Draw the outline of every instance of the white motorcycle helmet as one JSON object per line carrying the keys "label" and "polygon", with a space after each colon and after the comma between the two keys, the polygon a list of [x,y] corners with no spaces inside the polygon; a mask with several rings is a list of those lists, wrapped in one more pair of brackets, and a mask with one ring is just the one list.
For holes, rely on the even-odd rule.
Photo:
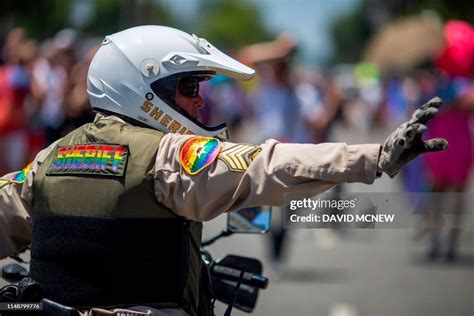
{"label": "white motorcycle helmet", "polygon": [[175,95],[178,84],[182,78],[200,81],[209,79],[218,74],[241,80],[251,79],[255,71],[228,56],[203,39],[169,27],[149,25],[131,28],[105,37],[89,68],[87,82],[87,90],[92,108],[104,113],[117,115],[167,133],[171,132],[223,138],[227,137],[226,125],[222,124],[212,127],[206,126],[189,115],[175,103]]}

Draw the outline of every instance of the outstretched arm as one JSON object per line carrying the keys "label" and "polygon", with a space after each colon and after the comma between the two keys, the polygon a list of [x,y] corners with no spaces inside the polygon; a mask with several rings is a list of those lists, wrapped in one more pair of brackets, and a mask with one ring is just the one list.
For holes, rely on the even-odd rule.
{"label": "outstretched arm", "polygon": [[360,182],[370,184],[384,172],[393,178],[410,160],[423,153],[447,149],[447,143],[445,139],[422,140],[422,134],[426,129],[425,123],[437,114],[442,99],[434,98],[414,112],[413,117],[390,135],[382,146],[377,144],[347,145],[343,143],[303,144],[283,144],[271,139],[264,144],[258,146],[225,142],[220,143],[215,139],[175,134],[169,134],[163,137],[156,159],[155,168],[155,194],[158,201],[178,214],[197,221],[209,220],[224,212],[232,211],[241,208],[262,205],[282,205],[284,201],[284,194],[294,192],[319,194],[340,183]]}
{"label": "outstretched arm", "polygon": [[[285,193],[300,192],[316,194],[327,190],[339,183],[352,182],[372,183],[376,177],[377,162],[381,146],[377,144],[355,145],[347,145],[343,143],[305,144],[283,144],[271,139],[259,146],[221,142],[219,148],[213,147],[217,141],[213,139],[173,134],[169,134],[162,138],[155,165],[155,193],[159,202],[173,210],[178,214],[194,220],[203,221],[209,220],[224,212],[232,211],[240,208],[261,205],[283,205]],[[201,151],[206,150],[211,163],[194,174],[186,164],[190,163],[190,167],[199,167],[199,161],[206,161],[196,159]],[[197,153],[193,153],[193,144],[197,145]],[[201,158],[205,158],[205,154],[201,154]]]}

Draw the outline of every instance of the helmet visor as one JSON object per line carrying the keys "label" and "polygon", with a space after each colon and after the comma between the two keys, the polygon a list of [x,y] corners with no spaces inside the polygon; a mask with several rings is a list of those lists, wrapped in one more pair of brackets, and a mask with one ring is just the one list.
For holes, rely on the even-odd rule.
{"label": "helmet visor", "polygon": [[177,86],[177,90],[183,95],[189,97],[195,97],[199,95],[199,85],[200,85],[199,81],[195,78],[191,77],[186,77],[188,78],[183,78],[179,79]]}

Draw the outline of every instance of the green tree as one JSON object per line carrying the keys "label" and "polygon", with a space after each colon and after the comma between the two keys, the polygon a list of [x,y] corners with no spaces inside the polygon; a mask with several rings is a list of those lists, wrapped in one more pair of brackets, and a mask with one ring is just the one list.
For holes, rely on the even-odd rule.
{"label": "green tree", "polygon": [[367,42],[372,33],[369,23],[365,16],[365,10],[364,6],[361,6],[353,12],[338,19],[332,28],[332,37],[334,41],[335,47],[333,58],[333,62],[338,63],[353,63],[358,61]]}
{"label": "green tree", "polygon": [[94,8],[94,13],[92,18],[85,28],[85,31],[90,34],[99,34],[101,35],[116,32],[119,30],[134,26],[146,24],[173,25],[173,21],[170,14],[160,5],[156,1],[148,0],[135,1],[133,0],[93,0]]}
{"label": "green tree", "polygon": [[[9,29],[16,26],[21,26],[25,28],[30,36],[41,39],[52,36],[60,30],[67,27],[71,27],[70,22],[70,13],[73,9],[73,1],[55,0],[36,0],[34,1],[0,1],[0,30],[3,34]],[[131,26],[143,24],[150,24],[173,25],[173,21],[169,13],[160,5],[152,0],[142,0],[138,1],[128,0],[91,0],[90,4],[92,7],[92,15],[89,21],[80,30],[89,35],[101,35],[114,32]]]}
{"label": "green tree", "polygon": [[213,0],[211,1],[206,1],[202,7],[202,14],[199,20],[201,24],[198,34],[204,37],[218,47],[222,47],[228,49],[236,49],[248,44],[268,40],[273,38],[272,34],[264,27],[261,21],[260,15],[256,7],[246,0]]}
{"label": "green tree", "polygon": [[29,35],[36,37],[45,37],[58,31],[67,26],[67,13],[69,10],[71,2],[69,1],[57,0],[38,0],[34,1],[0,1],[0,23],[3,33],[7,30],[15,26],[21,26],[25,28]]}

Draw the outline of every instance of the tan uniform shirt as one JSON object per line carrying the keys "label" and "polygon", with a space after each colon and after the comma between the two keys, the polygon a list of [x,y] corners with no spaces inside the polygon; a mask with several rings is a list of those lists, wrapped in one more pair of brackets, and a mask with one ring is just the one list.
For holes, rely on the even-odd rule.
{"label": "tan uniform shirt", "polygon": [[[379,144],[347,145],[343,143],[303,144],[283,144],[271,139],[259,146],[261,151],[254,156],[252,160],[241,161],[239,168],[228,164],[232,153],[257,150],[257,146],[222,142],[220,154],[214,162],[193,176],[183,169],[179,157],[181,148],[185,142],[194,136],[190,135],[168,134],[162,138],[155,162],[155,192],[157,200],[180,215],[196,221],[207,221],[222,213],[239,209],[243,207],[263,205],[283,205],[285,193],[296,192],[316,194],[327,190],[339,183],[354,182],[372,183],[376,177],[377,162],[380,149]],[[55,147],[55,142],[36,156],[23,184],[9,182],[15,173],[8,174],[0,179],[0,259],[10,255],[28,245],[31,239],[31,228],[28,220],[33,196],[32,187],[33,179],[38,167]],[[115,117],[101,117],[97,119],[110,119],[121,120]]]}
{"label": "tan uniform shirt", "polygon": [[33,195],[32,188],[34,176],[40,165],[54,148],[58,140],[46,148],[39,152],[31,164],[31,167],[23,183],[18,183],[9,181],[19,172],[12,172],[0,178],[0,259],[4,258],[17,252],[28,246],[31,241],[31,224],[29,220],[29,216],[31,211]]}

